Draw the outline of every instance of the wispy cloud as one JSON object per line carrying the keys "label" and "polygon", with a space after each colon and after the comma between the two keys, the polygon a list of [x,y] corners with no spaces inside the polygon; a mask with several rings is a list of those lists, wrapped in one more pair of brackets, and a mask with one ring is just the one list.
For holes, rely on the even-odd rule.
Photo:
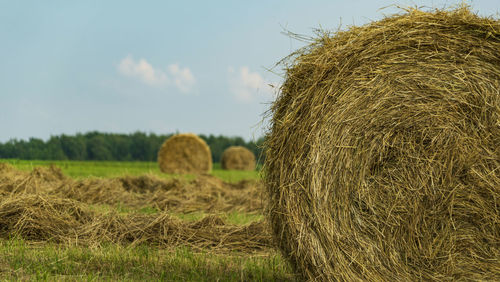
{"label": "wispy cloud", "polygon": [[129,55],[120,62],[118,66],[118,71],[123,75],[130,77],[134,77],[151,86],[156,86],[165,84],[169,82],[167,75],[162,70],[156,69],[149,63],[145,59],[141,59],[136,62],[133,58]]}
{"label": "wispy cloud", "polygon": [[194,86],[196,81],[190,69],[187,67],[182,68],[177,64],[170,64],[164,69],[154,67],[149,62],[142,58],[136,61],[131,55],[129,55],[121,60],[117,67],[119,73],[125,76],[137,79],[147,85],[156,87],[163,86],[170,86],[172,85],[182,92],[187,93],[191,91]]}
{"label": "wispy cloud", "polygon": [[241,102],[247,103],[252,102],[262,97],[271,98],[274,92],[274,88],[271,83],[267,81],[257,72],[252,72],[248,67],[244,66],[236,70],[232,67],[228,67],[230,90],[234,94],[235,98]]}
{"label": "wispy cloud", "polygon": [[182,68],[177,64],[172,64],[168,66],[168,68],[169,74],[172,76],[174,85],[181,91],[184,92],[189,92],[193,87],[195,83],[195,79],[192,73],[189,68],[185,67],[186,68]]}

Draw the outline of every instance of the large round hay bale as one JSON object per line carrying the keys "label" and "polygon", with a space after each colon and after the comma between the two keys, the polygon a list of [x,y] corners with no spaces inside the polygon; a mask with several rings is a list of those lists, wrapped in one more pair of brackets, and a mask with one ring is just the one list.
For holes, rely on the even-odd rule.
{"label": "large round hay bale", "polygon": [[211,152],[209,147],[204,140],[194,134],[188,133],[175,135],[166,140],[161,147],[158,154],[158,162],[161,171],[165,173],[191,173],[198,174],[211,172],[212,166],[212,161]]}
{"label": "large round hay bale", "polygon": [[245,170],[249,171],[254,170],[256,165],[256,161],[254,153],[248,149],[242,146],[231,146],[226,149],[223,153],[221,157],[221,168],[228,170]]}
{"label": "large round hay bale", "polygon": [[280,93],[271,110],[273,114],[266,144],[265,182],[269,197],[269,216],[276,242],[284,255],[304,278],[312,280],[339,281],[500,280],[500,21],[479,17],[464,7],[453,11],[427,11],[413,10],[360,27],[321,36],[317,41],[294,57],[287,66],[286,77]]}

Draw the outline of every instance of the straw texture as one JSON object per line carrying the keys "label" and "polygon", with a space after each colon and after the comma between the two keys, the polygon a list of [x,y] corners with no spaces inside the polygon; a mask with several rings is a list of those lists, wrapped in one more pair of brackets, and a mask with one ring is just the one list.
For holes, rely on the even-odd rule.
{"label": "straw texture", "polygon": [[[58,167],[36,167],[30,172],[19,171],[11,166],[0,162],[0,239],[16,236],[32,242],[51,242],[94,247],[109,243],[132,245],[145,243],[164,248],[174,248],[180,246],[187,246],[197,251],[258,253],[268,252],[272,247],[272,241],[265,221],[260,220],[244,225],[233,225],[225,222],[224,217],[216,216],[222,212],[250,212],[259,213],[262,208],[260,197],[262,188],[259,183],[244,181],[237,183],[228,183],[211,176],[199,176],[191,181],[175,179],[161,179],[151,175],[105,179],[98,178],[77,180],[66,177]],[[188,214],[192,212],[201,212],[209,214],[203,218],[194,222],[185,221],[171,215],[179,213]],[[136,212],[143,208],[155,209],[159,212],[148,214]],[[114,208],[119,207],[133,210],[124,214],[119,213]]]}
{"label": "straw texture", "polygon": [[268,212],[276,243],[297,271],[304,279],[330,281],[500,280],[500,22],[494,19],[478,17],[465,6],[454,10],[436,10],[428,12],[414,9],[367,25],[332,34],[322,33],[313,44],[286,59],[286,79],[271,110],[272,120],[266,143],[265,183],[269,198]]}

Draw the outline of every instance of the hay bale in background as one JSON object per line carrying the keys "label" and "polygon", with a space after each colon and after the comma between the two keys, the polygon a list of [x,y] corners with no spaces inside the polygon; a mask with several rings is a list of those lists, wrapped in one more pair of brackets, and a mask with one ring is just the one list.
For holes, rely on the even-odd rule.
{"label": "hay bale in background", "polygon": [[221,168],[228,170],[246,170],[250,171],[255,169],[256,164],[255,155],[251,151],[246,148],[242,146],[231,146],[224,151],[221,157]]}
{"label": "hay bale in background", "polygon": [[197,174],[210,172],[212,168],[212,158],[210,149],[203,139],[200,138],[194,134],[187,133],[175,135],[166,140],[161,147],[158,154],[158,162],[161,171],[165,173],[193,173]]}
{"label": "hay bale in background", "polygon": [[266,140],[265,181],[270,200],[269,216],[276,242],[284,255],[304,278],[312,280],[346,281],[485,280],[500,280],[500,95],[500,21],[478,17],[464,7],[451,11],[437,10],[430,12],[411,9],[405,13],[331,35],[325,34],[307,48],[292,56],[280,94],[272,108],[272,126]]}

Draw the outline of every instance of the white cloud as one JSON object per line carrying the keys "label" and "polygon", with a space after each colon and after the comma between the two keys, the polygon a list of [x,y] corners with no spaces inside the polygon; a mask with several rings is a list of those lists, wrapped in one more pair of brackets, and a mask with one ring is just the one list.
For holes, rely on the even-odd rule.
{"label": "white cloud", "polygon": [[255,72],[251,72],[249,68],[244,66],[237,71],[232,67],[228,67],[228,72],[230,76],[230,87],[231,91],[235,96],[237,100],[247,103],[252,102],[260,97],[263,98],[271,99],[274,92],[274,88],[271,83],[266,81],[259,73]]}
{"label": "white cloud", "polygon": [[163,71],[153,68],[153,66],[144,59],[140,59],[139,61],[135,62],[133,58],[129,55],[120,62],[118,66],[118,71],[123,75],[130,77],[135,77],[139,79],[143,82],[149,85],[153,86],[165,84],[169,82],[167,75]]}
{"label": "white cloud", "polygon": [[178,64],[172,64],[168,66],[168,68],[169,74],[173,77],[173,81],[175,85],[180,91],[184,92],[188,92],[191,90],[195,83],[195,81],[194,77],[189,68],[185,67],[186,68],[180,68]]}
{"label": "white cloud", "polygon": [[170,86],[172,85],[182,92],[186,93],[191,91],[195,83],[195,79],[191,71],[188,67],[181,68],[178,64],[170,64],[165,70],[153,67],[150,63],[143,59],[136,61],[134,59],[131,55],[129,55],[121,60],[117,68],[119,73],[125,76],[138,79],[142,82],[150,86]]}

